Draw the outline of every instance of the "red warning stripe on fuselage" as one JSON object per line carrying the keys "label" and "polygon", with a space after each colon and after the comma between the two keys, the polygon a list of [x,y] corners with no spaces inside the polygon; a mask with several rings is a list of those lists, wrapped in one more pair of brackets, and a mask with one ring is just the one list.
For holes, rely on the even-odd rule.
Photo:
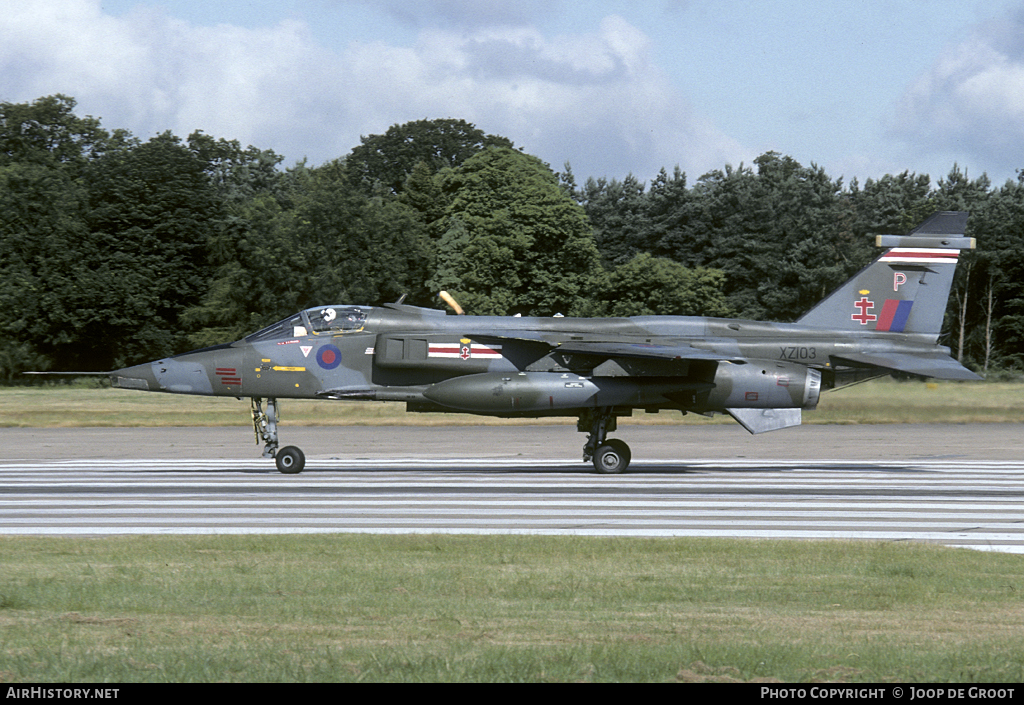
{"label": "red warning stripe on fuselage", "polygon": [[240,386],[242,383],[241,377],[238,373],[236,368],[216,368],[215,372],[216,376],[220,379],[222,384],[226,386]]}

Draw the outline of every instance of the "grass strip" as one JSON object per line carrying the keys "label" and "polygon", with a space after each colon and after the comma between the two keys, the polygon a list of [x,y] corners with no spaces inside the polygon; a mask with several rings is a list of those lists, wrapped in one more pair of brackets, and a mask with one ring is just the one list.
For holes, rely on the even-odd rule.
{"label": "grass strip", "polygon": [[[151,393],[96,387],[95,382],[40,387],[0,388],[0,427],[81,427],[240,426],[250,424],[248,400]],[[877,380],[823,394],[817,410],[804,413],[804,423],[822,424],[933,423],[1024,423],[1024,383],[899,382],[891,380]],[[308,426],[403,425],[442,426],[516,423],[505,420],[467,414],[407,414],[403,403],[282,400],[283,415],[289,424]],[[703,417],[669,412],[650,414],[639,412],[621,423],[673,425],[682,424],[734,423],[729,417],[717,417],[712,422]],[[527,419],[518,423],[547,423],[575,424],[575,419]]]}
{"label": "grass strip", "polygon": [[0,538],[0,681],[115,682],[398,681],[667,681],[1020,682],[1024,677],[1024,558],[921,544],[504,536],[261,535],[245,536],[70,538]]}

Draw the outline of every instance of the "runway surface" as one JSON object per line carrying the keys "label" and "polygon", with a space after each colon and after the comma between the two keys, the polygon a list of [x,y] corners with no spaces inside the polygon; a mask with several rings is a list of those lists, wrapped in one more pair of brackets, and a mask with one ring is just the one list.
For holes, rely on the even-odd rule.
{"label": "runway surface", "polygon": [[1024,442],[1020,425],[961,426],[804,427],[753,438],[733,427],[623,427],[618,435],[633,445],[634,463],[626,476],[598,476],[577,458],[583,438],[570,427],[356,428],[287,429],[286,442],[305,446],[308,470],[296,477],[278,474],[241,429],[0,429],[7,459],[0,461],[0,535],[68,535],[334,532],[571,534],[605,536],[689,536],[800,539],[910,540],[1024,553]]}

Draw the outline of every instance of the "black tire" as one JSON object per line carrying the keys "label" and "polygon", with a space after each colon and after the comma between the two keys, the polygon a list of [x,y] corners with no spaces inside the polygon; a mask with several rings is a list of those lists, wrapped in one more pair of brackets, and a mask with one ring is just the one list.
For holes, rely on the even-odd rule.
{"label": "black tire", "polygon": [[598,449],[593,458],[593,463],[596,471],[601,474],[618,474],[624,472],[628,466],[631,459],[630,449],[626,443],[618,439],[611,439]]}
{"label": "black tire", "polygon": [[298,474],[303,470],[305,463],[305,458],[303,453],[299,448],[292,446],[288,446],[277,451],[275,458],[276,465],[279,472],[286,474]]}

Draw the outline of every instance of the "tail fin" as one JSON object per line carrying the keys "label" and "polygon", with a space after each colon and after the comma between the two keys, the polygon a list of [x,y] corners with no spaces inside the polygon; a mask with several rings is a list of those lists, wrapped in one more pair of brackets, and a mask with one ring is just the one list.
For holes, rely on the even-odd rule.
{"label": "tail fin", "polygon": [[876,237],[876,246],[887,248],[879,257],[809,311],[796,322],[804,325],[848,331],[874,331],[924,335],[937,339],[940,332],[960,250],[975,248],[975,240],[964,236],[968,212],[937,212],[906,236],[881,235]]}

